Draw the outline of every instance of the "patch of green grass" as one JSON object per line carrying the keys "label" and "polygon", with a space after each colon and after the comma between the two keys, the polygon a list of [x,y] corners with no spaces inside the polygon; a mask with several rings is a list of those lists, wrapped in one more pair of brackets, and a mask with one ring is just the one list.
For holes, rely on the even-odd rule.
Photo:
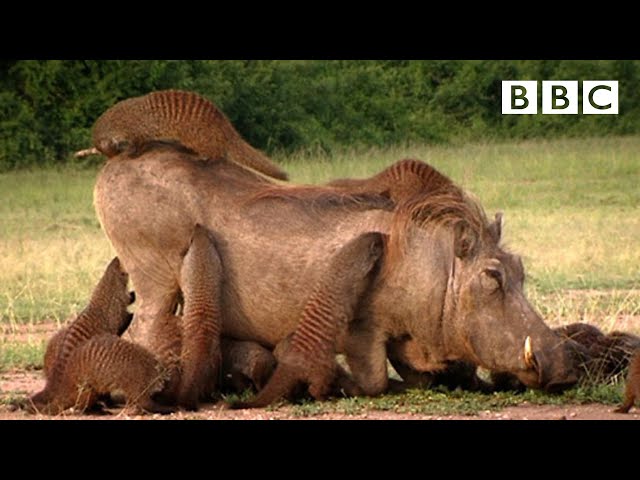
{"label": "patch of green grass", "polygon": [[[523,256],[527,273],[529,293],[540,309],[553,318],[602,320],[607,325],[638,315],[640,300],[640,172],[640,136],[467,144],[455,146],[408,145],[381,149],[347,150],[328,156],[312,152],[302,152],[277,159],[291,173],[292,181],[302,183],[321,183],[334,178],[371,176],[401,158],[417,158],[432,164],[477,196],[490,214],[498,210],[505,212],[504,240],[509,248]],[[93,188],[97,170],[64,168],[0,173],[0,323],[15,325],[55,320],[60,323],[84,307],[94,285],[115,253],[99,226],[93,206]],[[570,297],[575,289],[597,289],[610,296],[609,300],[590,303],[583,308]]]}
{"label": "patch of green grass", "polygon": [[449,392],[446,388],[437,388],[429,390],[411,389],[400,394],[387,394],[375,398],[359,397],[336,399],[322,402],[308,401],[292,407],[293,415],[310,416],[326,413],[338,413],[348,415],[357,415],[376,410],[428,415],[475,415],[483,411],[493,411],[525,403],[540,405],[549,404],[555,405],[591,403],[614,404],[620,403],[622,394],[620,384],[601,384],[585,385],[568,390],[557,396],[534,390],[528,390],[522,393],[508,392],[498,392],[487,394],[465,391],[458,389]]}
{"label": "patch of green grass", "polygon": [[0,342],[0,372],[12,370],[29,370],[42,369],[44,354],[46,347],[46,343],[44,340],[39,342],[20,342],[10,341]]}

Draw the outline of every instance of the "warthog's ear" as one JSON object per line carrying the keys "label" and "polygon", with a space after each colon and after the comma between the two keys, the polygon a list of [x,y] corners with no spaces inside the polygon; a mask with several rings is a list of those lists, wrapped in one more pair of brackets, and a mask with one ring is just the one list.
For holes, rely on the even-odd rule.
{"label": "warthog's ear", "polygon": [[477,236],[468,225],[466,222],[458,222],[454,228],[454,250],[456,257],[463,258],[470,256],[474,251],[477,241]]}
{"label": "warthog's ear", "polygon": [[502,233],[503,221],[503,212],[499,212],[495,214],[495,218],[494,222],[490,224],[488,229],[489,233],[494,241],[495,241],[497,245],[500,241]]}

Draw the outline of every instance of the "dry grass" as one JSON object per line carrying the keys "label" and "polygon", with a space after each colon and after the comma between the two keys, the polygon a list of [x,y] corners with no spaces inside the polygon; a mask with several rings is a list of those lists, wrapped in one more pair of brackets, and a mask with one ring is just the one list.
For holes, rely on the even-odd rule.
{"label": "dry grass", "polygon": [[[401,158],[420,158],[432,164],[474,193],[489,211],[505,211],[505,239],[508,246],[523,256],[527,270],[529,297],[552,325],[573,321],[588,321],[606,330],[621,329],[639,333],[637,323],[640,306],[640,162],[640,137],[615,137],[596,139],[516,142],[497,144],[479,144],[451,147],[416,145],[342,153],[330,158],[304,153],[280,160],[291,173],[294,182],[319,183],[332,178],[369,176]],[[0,326],[18,333],[19,325],[60,322],[81,309],[102,272],[114,253],[98,224],[92,204],[92,191],[97,171],[61,169],[0,174]]]}

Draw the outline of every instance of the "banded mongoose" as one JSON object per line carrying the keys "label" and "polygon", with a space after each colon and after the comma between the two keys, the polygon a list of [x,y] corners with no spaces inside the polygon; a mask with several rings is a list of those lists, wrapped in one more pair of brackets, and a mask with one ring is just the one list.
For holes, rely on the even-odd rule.
{"label": "banded mongoose", "polygon": [[147,142],[158,140],[165,141],[176,141],[203,156],[215,160],[227,160],[253,169],[273,178],[287,180],[288,176],[264,154],[247,143],[234,128],[229,120],[213,103],[201,96],[191,92],[175,90],[164,90],[150,93],[146,95],[127,99],[119,102],[110,108],[99,117],[93,128],[93,142],[96,149],[111,158],[124,152],[134,157]]}
{"label": "banded mongoose", "polygon": [[198,402],[210,396],[215,390],[221,365],[220,337],[222,328],[221,307],[221,293],[222,265],[211,236],[206,228],[197,224],[194,229],[190,245],[184,257],[180,273],[182,295],[184,301],[182,319],[182,345],[180,359],[180,382],[178,392],[178,403],[184,408],[194,410],[198,408]]}
{"label": "banded mongoose", "polygon": [[383,250],[383,235],[373,232],[358,236],[342,247],[330,261],[327,269],[311,294],[303,310],[299,324],[278,356],[278,364],[274,373],[267,384],[252,401],[232,403],[231,408],[254,408],[267,406],[273,402],[289,395],[300,382],[308,384],[310,394],[317,399],[322,399],[329,393],[339,371],[336,359],[337,341],[345,336],[349,321],[353,319],[358,304],[371,282],[371,278]]}
{"label": "banded mongoose", "polygon": [[87,307],[74,319],[70,325],[57,332],[48,343],[44,358],[44,372],[47,379],[51,378],[54,372],[62,370],[67,359],[71,352],[84,341],[98,334],[105,333],[121,335],[129,325],[132,319],[132,314],[127,311],[128,306],[135,300],[135,294],[127,292],[127,287],[129,276],[123,269],[117,256],[108,265],[103,275],[94,289]]}
{"label": "banded mongoose", "polygon": [[393,164],[372,177],[361,179],[338,179],[329,182],[325,185],[355,193],[371,193],[380,194],[388,197],[396,204],[409,200],[414,195],[427,192],[435,192],[443,188],[452,188],[452,181],[429,165],[421,161],[412,159],[404,159]]}
{"label": "banded mongoose", "polygon": [[616,413],[628,413],[631,408],[637,400],[640,400],[640,350],[637,350],[637,352],[632,359],[630,363],[628,375],[626,381],[625,393],[623,403],[620,407],[614,410]]}
{"label": "banded mongoose", "polygon": [[55,415],[71,407],[83,412],[95,404],[99,396],[119,392],[123,394],[129,407],[133,407],[135,413],[172,413],[175,409],[158,403],[151,397],[164,387],[166,379],[165,368],[153,355],[142,347],[122,339],[114,334],[99,334],[84,342],[72,352],[59,379],[49,390],[44,403],[40,394],[32,397],[36,411]]}
{"label": "banded mongoose", "polygon": [[156,404],[149,397],[163,386],[163,369],[158,361],[141,347],[134,345],[119,338],[131,322],[131,315],[126,309],[135,297],[127,291],[128,275],[122,269],[119,261],[116,257],[111,262],[93,292],[89,304],[70,325],[55,335],[49,343],[45,355],[45,374],[47,381],[44,389],[31,398],[32,409],[45,413],[56,414],[72,406],[84,411],[95,403],[99,395],[122,391],[129,402],[133,403],[146,410],[165,413],[167,409]]}

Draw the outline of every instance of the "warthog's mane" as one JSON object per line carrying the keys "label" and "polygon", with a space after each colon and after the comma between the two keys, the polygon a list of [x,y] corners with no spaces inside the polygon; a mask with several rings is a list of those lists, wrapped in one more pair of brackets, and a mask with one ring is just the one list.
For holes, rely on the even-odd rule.
{"label": "warthog's mane", "polygon": [[440,227],[459,228],[459,233],[481,241],[487,238],[486,233],[488,222],[485,212],[479,202],[452,183],[436,190],[419,192],[397,205],[394,211],[387,251],[387,261],[392,264],[400,260],[406,251],[408,234],[411,227],[416,227],[424,229],[433,229]]}
{"label": "warthog's mane", "polygon": [[[248,204],[265,200],[287,201],[294,202],[312,211],[325,208],[337,208],[351,211],[384,210],[392,213],[392,221],[388,231],[389,237],[386,246],[385,264],[393,264],[401,259],[407,248],[407,235],[411,227],[425,228],[434,228],[439,226],[454,227],[459,226],[468,234],[479,240],[484,240],[488,222],[485,212],[479,202],[466,193],[449,178],[430,165],[422,163],[417,173],[421,180],[421,186],[405,198],[392,201],[385,192],[374,191],[370,192],[365,191],[351,192],[347,189],[325,185],[304,185],[276,184],[241,167],[243,175],[251,175],[251,183],[255,188],[250,189],[245,201]],[[171,149],[186,154],[192,154],[190,150],[177,142],[165,141],[154,141],[144,143],[144,151],[153,150]]]}
{"label": "warthog's mane", "polygon": [[340,207],[352,210],[363,210],[382,209],[393,213],[386,250],[387,264],[399,261],[407,247],[407,233],[411,227],[425,228],[434,228],[439,226],[458,227],[475,238],[483,240],[488,224],[487,216],[479,202],[466,193],[451,180],[431,166],[425,163],[423,168],[421,187],[406,198],[393,202],[383,193],[356,193],[330,186],[314,186],[268,185],[252,196],[250,201],[257,201],[263,199],[277,199],[285,201],[294,201],[314,209],[325,207]]}
{"label": "warthog's mane", "polygon": [[385,195],[374,193],[352,193],[330,186],[300,185],[275,185],[271,184],[263,188],[248,199],[249,203],[267,199],[293,201],[312,209],[338,207],[356,211],[382,209],[380,210],[392,211],[396,205]]}

